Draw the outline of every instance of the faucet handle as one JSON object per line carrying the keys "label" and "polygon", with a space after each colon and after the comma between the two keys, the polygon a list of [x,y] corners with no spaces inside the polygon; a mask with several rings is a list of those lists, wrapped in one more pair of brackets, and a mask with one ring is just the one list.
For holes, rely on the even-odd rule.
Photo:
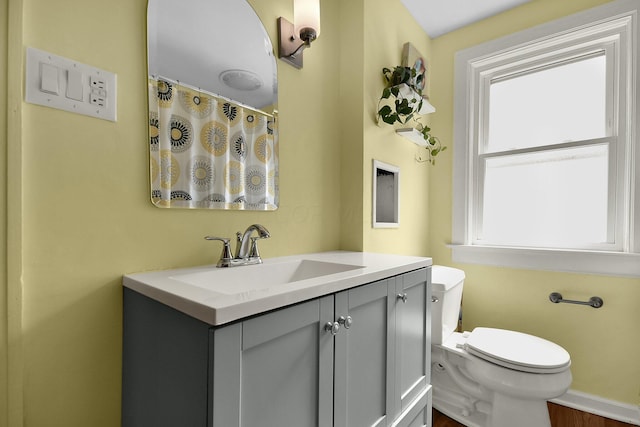
{"label": "faucet handle", "polygon": [[262,262],[260,258],[260,253],[259,255],[257,244],[257,240],[268,238],[271,236],[267,229],[263,226],[259,224],[254,224],[253,227],[255,227],[258,232],[258,235],[250,238],[251,241],[249,253],[249,257],[258,259],[260,263]]}
{"label": "faucet handle", "polygon": [[237,231],[236,234],[236,248],[234,257],[237,258],[239,258],[239,256],[242,244],[242,240],[243,234],[239,231]]}
{"label": "faucet handle", "polygon": [[205,239],[210,241],[212,240],[223,241],[223,247],[221,255],[217,265],[219,267],[228,267],[233,257],[232,257],[230,245],[230,238],[224,238],[212,236],[206,236]]}
{"label": "faucet handle", "polygon": [[260,258],[260,254],[259,253],[257,244],[257,240],[261,239],[261,237],[251,237],[251,243],[250,247],[249,256],[251,258]]}

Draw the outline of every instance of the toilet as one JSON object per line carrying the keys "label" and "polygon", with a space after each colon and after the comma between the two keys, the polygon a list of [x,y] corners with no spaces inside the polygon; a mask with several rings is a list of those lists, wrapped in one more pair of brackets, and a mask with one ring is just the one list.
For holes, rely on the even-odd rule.
{"label": "toilet", "polygon": [[444,414],[469,427],[551,427],[546,400],[561,396],[567,391],[572,381],[570,356],[567,351],[557,344],[532,335],[501,329],[479,327],[470,332],[456,332],[459,316],[465,273],[461,270],[443,266],[433,265],[432,270],[432,344],[431,348],[432,364],[433,407]]}

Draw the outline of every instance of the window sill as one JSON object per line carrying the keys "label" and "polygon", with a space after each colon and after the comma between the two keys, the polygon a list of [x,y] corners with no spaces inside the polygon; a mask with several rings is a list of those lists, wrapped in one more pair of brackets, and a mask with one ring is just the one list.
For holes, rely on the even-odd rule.
{"label": "window sill", "polygon": [[640,253],[623,253],[588,251],[578,251],[543,249],[500,247],[451,244],[453,262],[479,264],[515,268],[587,274],[596,274],[613,276],[640,277]]}

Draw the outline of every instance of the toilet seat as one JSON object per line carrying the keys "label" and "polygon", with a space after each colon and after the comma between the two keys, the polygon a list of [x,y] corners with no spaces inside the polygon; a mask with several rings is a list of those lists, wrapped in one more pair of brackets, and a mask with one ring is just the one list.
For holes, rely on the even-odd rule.
{"label": "toilet seat", "polygon": [[464,345],[464,349],[471,354],[494,364],[518,371],[532,373],[555,373],[565,371],[571,364],[569,353],[562,347],[550,341],[531,335],[514,331],[480,327],[474,329],[468,336]]}

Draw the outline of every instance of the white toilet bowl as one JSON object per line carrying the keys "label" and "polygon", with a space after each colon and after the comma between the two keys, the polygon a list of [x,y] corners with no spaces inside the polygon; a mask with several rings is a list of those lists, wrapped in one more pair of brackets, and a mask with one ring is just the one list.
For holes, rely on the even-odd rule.
{"label": "white toilet bowl", "polygon": [[550,423],[546,401],[564,394],[571,385],[570,356],[562,347],[541,338],[517,332],[491,328],[476,328],[472,332],[458,333],[452,330],[452,307],[459,304],[464,273],[459,270],[434,265],[432,274],[433,280],[433,313],[441,318],[432,318],[432,365],[433,407],[465,425],[472,427],[550,427]]}

